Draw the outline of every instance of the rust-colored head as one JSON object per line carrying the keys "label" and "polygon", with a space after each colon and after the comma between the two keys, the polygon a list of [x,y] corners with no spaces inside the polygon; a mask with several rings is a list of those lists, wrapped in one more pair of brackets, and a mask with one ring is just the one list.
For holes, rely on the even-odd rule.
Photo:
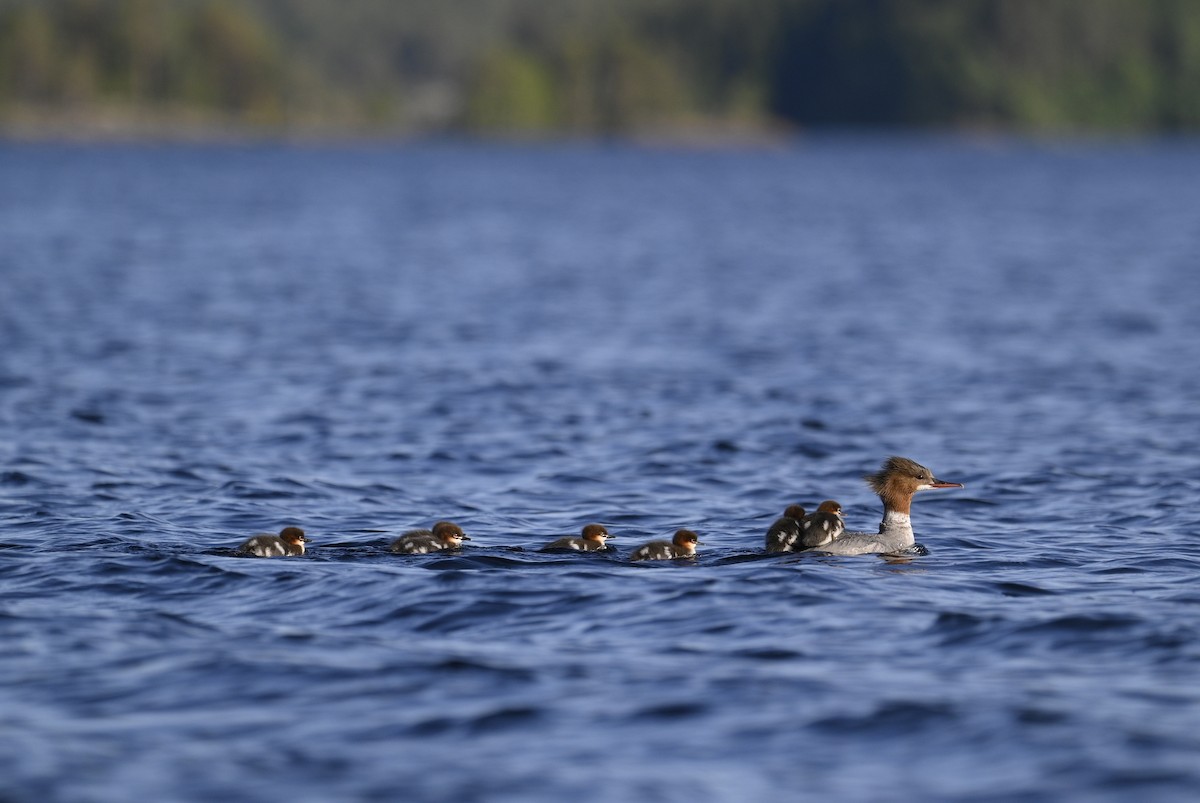
{"label": "rust-colored head", "polygon": [[842,514],[842,506],[837,502],[833,500],[825,500],[817,507],[817,512],[822,513],[830,513],[840,515]]}
{"label": "rust-colored head", "polygon": [[290,526],[280,530],[279,537],[285,542],[293,545],[308,542],[303,530],[297,527]]}
{"label": "rust-colored head", "polygon": [[458,525],[447,521],[439,521],[434,526],[432,530],[433,535],[443,542],[451,546],[460,546],[463,541],[467,540],[471,540]]}
{"label": "rust-colored head", "polygon": [[585,540],[594,541],[604,546],[606,540],[612,537],[603,525],[593,523],[583,527],[582,532],[582,536]]}
{"label": "rust-colored head", "polygon": [[880,471],[864,476],[866,481],[884,502],[885,508],[908,514],[910,509],[912,495],[917,491],[933,489],[963,487],[961,483],[944,482],[935,478],[929,469],[907,458],[892,455],[883,464]]}
{"label": "rust-colored head", "polygon": [[680,547],[690,552],[694,552],[696,547],[701,544],[696,533],[686,529],[679,529],[673,537],[672,542],[675,546]]}
{"label": "rust-colored head", "polygon": [[807,512],[805,508],[798,504],[794,504],[786,507],[783,516],[798,520],[804,517]]}

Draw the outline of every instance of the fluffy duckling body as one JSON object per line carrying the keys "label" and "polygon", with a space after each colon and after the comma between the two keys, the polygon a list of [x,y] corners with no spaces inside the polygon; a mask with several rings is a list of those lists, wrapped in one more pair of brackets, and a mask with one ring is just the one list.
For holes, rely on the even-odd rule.
{"label": "fluffy duckling body", "polygon": [[463,541],[471,540],[458,525],[447,521],[438,521],[431,530],[415,530],[404,533],[391,544],[390,551],[400,554],[423,554],[450,549],[456,549],[462,546]]}
{"label": "fluffy duckling body", "polygon": [[264,534],[256,534],[244,542],[237,548],[236,552],[241,555],[265,557],[299,556],[305,554],[305,544],[308,540],[303,530],[297,527],[284,527],[278,535]]}
{"label": "fluffy duckling body", "polygon": [[543,552],[557,550],[594,551],[606,549],[606,541],[612,537],[603,525],[597,524],[589,524],[582,528],[580,537],[565,537],[557,539],[539,550]]}
{"label": "fluffy duckling body", "polygon": [[828,544],[843,534],[845,529],[841,505],[834,500],[826,500],[819,505],[817,511],[802,518],[800,522],[800,535],[798,541],[801,549],[816,548]]}
{"label": "fluffy duckling body", "polygon": [[650,542],[637,548],[630,556],[630,561],[653,560],[662,560],[693,557],[699,544],[698,536],[692,531],[684,529],[679,529],[670,542],[663,540]]}
{"label": "fluffy duckling body", "polygon": [[806,509],[797,504],[786,508],[782,517],[778,518],[771,526],[766,533],[766,552],[771,553],[791,552],[796,550],[796,546],[801,534],[800,523],[806,514]]}

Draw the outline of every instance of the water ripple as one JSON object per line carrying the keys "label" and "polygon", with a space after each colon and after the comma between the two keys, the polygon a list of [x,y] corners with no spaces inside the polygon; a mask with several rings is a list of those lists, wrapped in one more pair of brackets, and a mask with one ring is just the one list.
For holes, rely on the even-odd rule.
{"label": "water ripple", "polygon": [[[816,139],[790,150],[704,154],[616,147],[416,145],[392,148],[1,147],[0,427],[0,798],[7,800],[745,800],[1192,799],[1195,787],[1200,529],[1200,382],[1182,367],[1200,362],[1194,269],[1195,149],[1185,143],[1069,146]],[[874,530],[881,509],[860,478],[890,452],[911,455],[966,489],[918,496],[911,517],[926,554],[895,558],[761,554],[763,532],[788,504],[840,500],[853,529]],[[442,518],[461,523],[474,540],[455,554],[391,555],[392,538]],[[249,534],[302,525],[313,541],[304,558],[266,561],[232,554]],[[629,551],[686,525],[705,541],[695,561],[631,565]],[[543,554],[540,546],[598,520],[616,535],[611,553]]]}

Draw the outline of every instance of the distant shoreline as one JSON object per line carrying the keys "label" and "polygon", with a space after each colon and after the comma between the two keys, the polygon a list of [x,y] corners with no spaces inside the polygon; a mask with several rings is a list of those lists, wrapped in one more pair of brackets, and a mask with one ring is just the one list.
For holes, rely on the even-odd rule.
{"label": "distant shoreline", "polygon": [[693,123],[647,127],[616,133],[547,131],[535,132],[474,131],[452,127],[433,128],[332,124],[308,121],[279,125],[260,125],[202,114],[102,113],[40,110],[0,116],[0,142],[62,144],[169,144],[192,145],[287,144],[319,146],[345,144],[381,145],[427,142],[471,142],[518,145],[546,145],[576,143],[618,143],[645,147],[692,150],[787,149],[809,140],[831,137],[940,137],[983,144],[1007,142],[1056,143],[1113,143],[1164,140],[1200,141],[1200,133],[1164,131],[1046,130],[973,126],[943,126],[803,127],[764,123]]}
{"label": "distant shoreline", "polygon": [[521,142],[576,140],[623,141],[696,148],[771,146],[817,131],[907,131],[1054,139],[1188,136],[1199,131],[1200,5],[1164,0],[1134,4],[907,0],[853,4],[825,0],[745,0],[741,3],[670,0],[648,4],[629,0],[415,2],[401,10],[386,0],[286,3],[275,0],[0,0],[0,137],[36,141],[391,141],[435,136]]}

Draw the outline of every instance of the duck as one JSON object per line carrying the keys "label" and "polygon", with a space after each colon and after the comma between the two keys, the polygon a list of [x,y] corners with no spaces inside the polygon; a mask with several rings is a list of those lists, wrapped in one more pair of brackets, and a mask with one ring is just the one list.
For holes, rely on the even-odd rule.
{"label": "duck", "polygon": [[261,557],[292,556],[299,556],[305,554],[305,545],[308,541],[304,532],[300,527],[290,526],[282,529],[278,535],[274,535],[267,533],[254,535],[237,547],[236,553],[241,555]]}
{"label": "duck", "polygon": [[799,522],[800,533],[798,539],[798,545],[803,549],[819,547],[829,543],[842,535],[845,530],[842,507],[839,503],[833,500],[825,500],[820,504],[815,512],[804,517]]}
{"label": "duck", "polygon": [[606,541],[612,537],[603,525],[593,523],[583,526],[580,537],[565,537],[557,539],[539,550],[543,552],[556,550],[596,551],[606,549]]}
{"label": "duck", "polygon": [[884,514],[877,533],[857,532],[844,532],[832,541],[812,548],[812,550],[839,555],[881,554],[895,554],[907,552],[916,544],[911,523],[911,505],[914,494],[920,491],[936,489],[962,488],[964,484],[938,480],[928,468],[908,458],[892,455],[884,461],[879,471],[866,475],[864,479],[880,498],[884,508]]}
{"label": "duck", "polygon": [[806,516],[806,509],[798,504],[788,505],[781,517],[774,522],[766,533],[766,553],[772,553],[792,552],[800,536],[800,521]]}
{"label": "duck", "polygon": [[660,540],[651,542],[638,547],[630,556],[630,561],[653,560],[663,560],[694,557],[696,551],[696,547],[701,544],[696,533],[686,529],[680,529],[674,535],[671,541]]}
{"label": "duck", "polygon": [[427,554],[432,552],[461,547],[463,542],[471,540],[456,523],[446,521],[439,521],[429,530],[420,529],[405,532],[390,545],[390,552],[404,554]]}

